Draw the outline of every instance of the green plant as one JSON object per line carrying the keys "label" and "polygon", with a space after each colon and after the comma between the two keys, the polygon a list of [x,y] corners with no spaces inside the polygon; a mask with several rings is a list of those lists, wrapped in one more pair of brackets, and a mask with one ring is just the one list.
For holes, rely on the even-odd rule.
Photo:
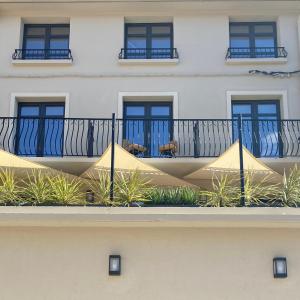
{"label": "green plant", "polygon": [[200,204],[204,206],[215,207],[228,207],[237,206],[239,202],[239,195],[238,188],[236,184],[235,179],[230,179],[228,175],[222,175],[221,177],[213,176],[212,183],[212,190],[206,191],[200,191]]}
{"label": "green plant", "polygon": [[260,180],[255,180],[254,178],[254,174],[250,172],[248,172],[245,176],[245,194],[244,192],[246,206],[257,206],[264,205],[264,206],[269,204],[275,199],[278,194],[279,190],[279,186],[274,184],[270,184],[269,179],[271,178],[268,176],[265,177]]}
{"label": "green plant", "polygon": [[76,179],[70,179],[63,175],[56,175],[58,176],[50,177],[49,175],[48,179],[50,186],[50,194],[51,192],[50,199],[51,203],[66,205],[76,205],[85,204],[83,192],[82,194],[81,189],[81,182]]}
{"label": "green plant", "polygon": [[41,173],[41,171],[33,171],[32,174],[27,174],[27,180],[23,180],[23,184],[22,195],[25,199],[25,200],[34,205],[45,204],[51,200],[51,188],[49,180],[47,176]]}
{"label": "green plant", "polygon": [[21,194],[20,184],[18,180],[16,179],[15,175],[12,171],[5,169],[0,169],[0,204],[5,205],[16,205],[20,204],[22,199],[21,198],[20,194]]}
{"label": "green plant", "polygon": [[286,172],[284,172],[282,185],[279,194],[278,192],[278,197],[276,198],[275,203],[278,207],[278,205],[283,206],[297,207],[299,206],[300,190],[300,171],[297,166],[296,164],[293,169],[291,169],[289,174],[287,177]]}
{"label": "green plant", "polygon": [[143,202],[148,201],[147,196],[150,190],[149,185],[149,181],[143,179],[138,171],[135,171],[125,175],[122,173],[116,173],[115,192],[115,200],[112,204],[114,205],[129,206],[134,203]]}
{"label": "green plant", "polygon": [[169,187],[165,188],[158,188],[152,189],[148,195],[148,198],[150,202],[151,200],[151,205],[166,206],[172,206],[189,205],[191,206],[198,205],[199,195],[198,191],[199,190],[188,187]]}
{"label": "green plant", "polygon": [[87,176],[89,177],[88,184],[90,190],[94,193],[95,203],[103,205],[109,205],[111,204],[110,195],[110,177],[107,171],[99,171],[95,174],[96,173],[91,173]]}

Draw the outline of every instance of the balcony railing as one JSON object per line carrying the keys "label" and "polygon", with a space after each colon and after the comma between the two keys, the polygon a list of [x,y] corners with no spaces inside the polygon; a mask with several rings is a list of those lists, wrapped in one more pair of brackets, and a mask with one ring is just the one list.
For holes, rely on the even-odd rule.
{"label": "balcony railing", "polygon": [[247,58],[286,58],[288,54],[284,47],[257,47],[253,48],[245,47],[233,47],[228,49],[226,56],[226,59]]}
{"label": "balcony railing", "polygon": [[[115,141],[129,151],[140,157],[163,157],[167,158],[182,157],[216,157],[222,154],[238,137],[238,120],[224,119],[154,119],[149,120],[141,119],[128,120],[116,119]],[[102,154],[111,142],[112,119],[48,118],[11,118],[1,117],[0,122],[0,148],[18,155],[27,156],[75,156],[98,157]],[[300,120],[242,120],[243,141],[246,147],[258,157],[295,157],[300,156]]]}
{"label": "balcony railing", "polygon": [[176,48],[129,48],[131,49],[126,48],[122,48],[120,53],[119,54],[119,59],[177,59],[179,58],[178,53]]}
{"label": "balcony railing", "polygon": [[70,49],[15,49],[15,51],[12,56],[13,61],[14,60],[46,60],[53,59],[57,60],[61,59],[68,60],[73,60],[72,56],[71,51]]}

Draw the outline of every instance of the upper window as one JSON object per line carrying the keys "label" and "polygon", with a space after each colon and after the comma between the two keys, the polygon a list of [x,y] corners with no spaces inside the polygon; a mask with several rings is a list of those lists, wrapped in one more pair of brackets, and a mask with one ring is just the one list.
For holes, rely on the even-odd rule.
{"label": "upper window", "polygon": [[273,58],[282,56],[282,49],[277,47],[277,41],[276,22],[231,22],[230,25],[230,58]]}
{"label": "upper window", "polygon": [[69,34],[70,28],[69,24],[44,24],[40,25],[36,24],[25,24],[24,27],[24,35],[23,40],[22,59],[66,59],[70,58],[69,43]]}
{"label": "upper window", "polygon": [[173,46],[173,27],[172,23],[149,23],[145,24],[139,23],[130,23],[125,25],[125,45],[124,49],[123,58],[140,59],[154,59],[171,58],[175,58]]}

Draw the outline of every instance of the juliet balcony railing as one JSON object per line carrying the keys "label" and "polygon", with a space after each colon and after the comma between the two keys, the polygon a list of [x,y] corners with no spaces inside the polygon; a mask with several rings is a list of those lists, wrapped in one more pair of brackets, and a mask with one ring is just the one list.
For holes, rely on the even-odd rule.
{"label": "juliet balcony railing", "polygon": [[15,49],[14,54],[13,52],[12,59],[15,60],[47,60],[51,59],[60,60],[73,60],[72,56],[71,51],[70,49]]}
{"label": "juliet balcony railing", "polygon": [[[117,119],[115,123],[115,141],[133,154],[140,157],[161,157],[165,158],[188,157],[216,157],[222,154],[238,137],[239,121],[230,119],[134,119]],[[66,156],[99,157],[111,143],[112,119],[64,118],[13,118],[1,117],[0,122],[0,148],[15,154],[23,156],[50,156],[61,157]],[[300,156],[300,120],[256,120],[241,120],[243,144],[257,157],[295,157]]]}
{"label": "juliet balcony railing", "polygon": [[256,48],[248,47],[232,47],[228,49],[226,56],[226,59],[249,58],[286,58],[288,54],[284,47],[254,47]]}
{"label": "juliet balcony railing", "polygon": [[122,48],[119,54],[119,59],[178,59],[179,57],[177,50],[177,48],[126,48]]}

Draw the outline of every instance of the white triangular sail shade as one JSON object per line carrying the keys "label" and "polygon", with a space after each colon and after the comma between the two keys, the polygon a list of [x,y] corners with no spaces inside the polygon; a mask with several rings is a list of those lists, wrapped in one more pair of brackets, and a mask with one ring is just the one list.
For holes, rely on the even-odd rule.
{"label": "white triangular sail shade", "polygon": [[[191,179],[195,180],[200,179],[210,179],[214,176],[224,175],[226,174],[235,176],[239,174],[240,170],[239,149],[239,142],[237,141],[229,148],[219,157],[214,161],[203,167],[184,177],[186,179]],[[271,181],[277,182],[281,180],[282,176],[267,166],[256,158],[243,146],[243,159],[244,169],[245,173],[251,173],[257,181],[265,177],[266,177]]]}
{"label": "white triangular sail shade", "polygon": [[[150,184],[157,186],[193,186],[193,185],[183,180],[179,179],[160,170],[143,162],[138,158],[131,154],[119,145],[115,143],[115,160],[114,164],[115,168],[115,172],[120,172],[126,175],[126,173],[129,174],[137,170],[140,174],[145,180],[150,181]],[[103,154],[100,159],[81,175],[81,177],[88,178],[92,177],[98,174],[99,171],[106,171],[110,170],[111,166],[111,144]]]}
{"label": "white triangular sail shade", "polygon": [[77,178],[76,176],[51,168],[35,162],[32,162],[25,158],[21,157],[0,149],[0,169],[4,169],[13,171],[16,176],[18,176],[22,177],[26,176],[32,172],[36,171],[40,171],[44,174],[51,175],[56,175],[61,174],[70,178]]}

